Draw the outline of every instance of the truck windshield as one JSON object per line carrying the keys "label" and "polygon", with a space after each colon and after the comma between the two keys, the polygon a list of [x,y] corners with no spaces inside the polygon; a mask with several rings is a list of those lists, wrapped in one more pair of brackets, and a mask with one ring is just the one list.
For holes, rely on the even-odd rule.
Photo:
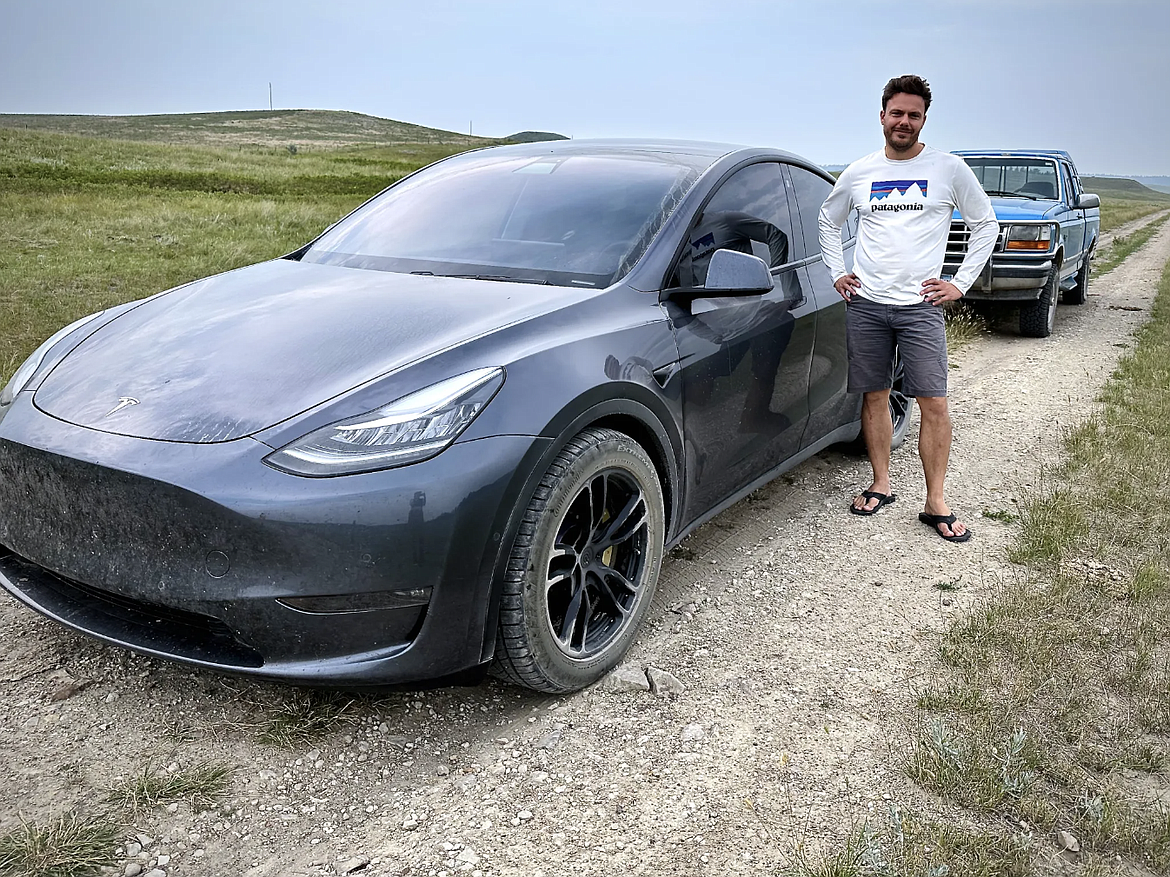
{"label": "truck windshield", "polygon": [[1060,196],[1056,163],[1050,160],[1012,157],[963,157],[972,169],[983,188],[989,195],[1054,200]]}
{"label": "truck windshield", "polygon": [[302,257],[304,261],[388,271],[570,286],[603,287],[615,282],[634,265],[696,179],[706,162],[684,156],[616,154],[572,154],[565,156],[517,156],[477,153],[438,163],[386,191],[323,234]]}

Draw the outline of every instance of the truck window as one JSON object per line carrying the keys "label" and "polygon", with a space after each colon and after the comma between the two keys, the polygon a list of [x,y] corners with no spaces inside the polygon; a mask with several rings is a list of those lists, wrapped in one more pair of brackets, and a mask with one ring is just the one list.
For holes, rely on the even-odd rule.
{"label": "truck window", "polygon": [[1057,170],[1054,162],[1046,159],[1011,157],[964,157],[988,195],[1015,196],[1049,199],[1059,198]]}

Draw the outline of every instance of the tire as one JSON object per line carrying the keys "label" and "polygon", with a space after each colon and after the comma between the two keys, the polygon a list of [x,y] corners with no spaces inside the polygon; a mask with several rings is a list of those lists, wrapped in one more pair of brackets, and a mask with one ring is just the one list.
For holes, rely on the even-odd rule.
{"label": "tire", "polygon": [[1019,325],[1021,336],[1039,338],[1048,337],[1054,329],[1057,305],[1059,300],[1059,265],[1055,265],[1037,300],[1020,305]]}
{"label": "tire", "polygon": [[914,405],[913,397],[906,396],[903,391],[904,379],[904,365],[896,352],[893,373],[893,379],[889,401],[892,423],[892,431],[891,450],[896,450],[901,447],[905,440],[911,422]]}
{"label": "tire", "polygon": [[1086,301],[1089,287],[1091,268],[1090,264],[1092,255],[1090,252],[1085,258],[1076,276],[1076,285],[1070,290],[1062,291],[1061,299],[1064,304],[1073,305],[1080,305]]}
{"label": "tire", "polygon": [[630,646],[651,603],[661,563],[665,533],[663,493],[655,467],[646,452],[628,436],[610,429],[588,428],[571,440],[555,459],[540,482],[521,522],[504,577],[493,674],[515,684],[546,693],[570,692],[591,685],[618,664]]}

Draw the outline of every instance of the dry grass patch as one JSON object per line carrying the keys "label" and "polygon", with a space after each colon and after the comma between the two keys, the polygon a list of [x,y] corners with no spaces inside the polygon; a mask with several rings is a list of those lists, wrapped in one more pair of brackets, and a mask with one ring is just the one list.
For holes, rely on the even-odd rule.
{"label": "dry grass patch", "polygon": [[233,770],[227,765],[205,762],[186,769],[177,768],[160,771],[149,764],[109,796],[109,802],[127,811],[140,813],[161,805],[174,802],[186,802],[196,809],[208,809],[216,804],[224,795],[230,786]]}
{"label": "dry grass patch", "polygon": [[1124,865],[1162,873],[1170,871],[1170,692],[1170,507],[1164,498],[1170,494],[1170,266],[1163,275],[1150,322],[1138,334],[1137,348],[1123,360],[1101,395],[1102,410],[1066,438],[1064,464],[1044,476],[1048,486],[1023,502],[1018,536],[1009,556],[1021,567],[1015,578],[1001,582],[992,596],[948,630],[939,649],[944,669],[918,700],[922,712],[906,762],[907,773],[925,787],[976,812],[1023,826],[1057,854],[1057,837],[1075,837],[1085,868]]}
{"label": "dry grass patch", "polygon": [[23,822],[18,829],[0,837],[0,874],[24,877],[85,877],[112,863],[120,827],[107,815],[84,816],[72,811],[46,823]]}

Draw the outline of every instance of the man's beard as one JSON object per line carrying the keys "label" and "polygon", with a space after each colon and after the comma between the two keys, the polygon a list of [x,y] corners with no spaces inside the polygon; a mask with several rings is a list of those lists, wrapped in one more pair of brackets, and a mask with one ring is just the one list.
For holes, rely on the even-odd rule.
{"label": "man's beard", "polygon": [[[918,136],[912,133],[900,132],[891,130],[887,132],[885,137],[887,145],[895,152],[902,153],[911,151],[918,143]],[[894,137],[899,134],[911,138],[903,144],[894,141]]]}

